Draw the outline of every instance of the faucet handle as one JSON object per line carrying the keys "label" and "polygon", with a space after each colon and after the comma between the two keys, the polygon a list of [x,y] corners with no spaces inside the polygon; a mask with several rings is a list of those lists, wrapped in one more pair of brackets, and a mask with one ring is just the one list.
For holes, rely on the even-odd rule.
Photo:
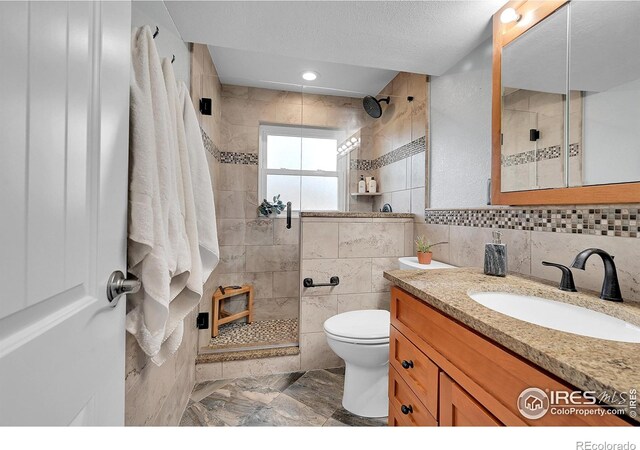
{"label": "faucet handle", "polygon": [[556,263],[551,262],[543,261],[541,265],[554,267],[559,268],[562,272],[562,276],[559,288],[560,290],[572,292],[577,292],[571,270],[567,267],[563,265]]}

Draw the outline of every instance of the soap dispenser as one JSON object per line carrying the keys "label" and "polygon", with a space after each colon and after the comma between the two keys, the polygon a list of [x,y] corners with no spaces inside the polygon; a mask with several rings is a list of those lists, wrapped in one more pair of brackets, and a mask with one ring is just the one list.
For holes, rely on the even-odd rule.
{"label": "soap dispenser", "polygon": [[505,277],[507,273],[507,249],[506,244],[501,243],[501,232],[496,230],[492,232],[493,242],[491,243],[487,243],[485,247],[484,268],[484,273],[487,275]]}

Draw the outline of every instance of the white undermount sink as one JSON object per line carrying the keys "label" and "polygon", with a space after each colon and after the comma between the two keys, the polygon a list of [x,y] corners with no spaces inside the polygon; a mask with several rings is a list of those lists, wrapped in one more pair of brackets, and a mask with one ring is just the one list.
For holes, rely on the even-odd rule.
{"label": "white undermount sink", "polygon": [[640,327],[636,326],[614,317],[582,307],[538,297],[501,292],[485,292],[479,293],[467,294],[476,302],[490,309],[520,320],[552,329],[584,336],[613,341],[633,343],[640,343]]}

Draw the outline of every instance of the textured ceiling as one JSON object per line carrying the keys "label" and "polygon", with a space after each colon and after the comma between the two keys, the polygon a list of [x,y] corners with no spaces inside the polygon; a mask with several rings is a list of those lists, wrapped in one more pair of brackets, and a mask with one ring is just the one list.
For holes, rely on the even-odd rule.
{"label": "textured ceiling", "polygon": [[[374,95],[381,91],[396,75],[396,71],[368,68],[358,66],[315,61],[304,59],[210,46],[209,49],[216,66],[222,84],[229,84],[292,91],[302,90],[307,93],[355,97],[362,97],[366,95]],[[301,74],[310,69],[318,74],[318,78],[314,81],[303,81]]]}
{"label": "textured ceiling", "polygon": [[[491,16],[506,0],[472,1],[392,1],[374,2],[352,1],[281,2],[271,1],[245,2],[165,1],[166,5],[184,41],[203,43],[211,46],[320,62],[326,62],[390,70],[440,75],[478,45],[490,35]],[[245,74],[243,78],[251,78],[251,74]]]}

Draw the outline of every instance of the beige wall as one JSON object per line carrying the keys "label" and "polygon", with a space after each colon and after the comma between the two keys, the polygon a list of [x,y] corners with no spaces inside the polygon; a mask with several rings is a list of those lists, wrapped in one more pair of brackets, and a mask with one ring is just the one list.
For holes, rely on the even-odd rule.
{"label": "beige wall", "polygon": [[[558,232],[529,231],[501,229],[503,240],[507,245],[509,270],[519,273],[533,276],[559,283],[561,276],[559,269],[542,266],[542,261],[556,262],[569,266],[580,251],[591,247],[602,248],[614,256],[624,300],[640,301],[640,279],[638,275],[638,255],[640,255],[640,239],[634,238],[571,234]],[[416,224],[416,232],[424,234],[433,241],[449,241],[448,245],[434,247],[434,259],[462,267],[473,266],[482,268],[484,259],[484,244],[491,241],[491,228],[485,228],[445,225]],[[576,286],[581,289],[600,291],[604,275],[603,264],[599,257],[593,256],[589,260],[585,271],[573,269]]]}
{"label": "beige wall", "polygon": [[383,271],[397,269],[399,257],[413,254],[413,218],[324,218],[302,217],[301,280],[308,277],[319,283],[325,283],[334,275],[340,277],[340,283],[337,287],[302,288],[301,298],[300,331],[301,369],[306,370],[339,366],[344,363],[328,346],[323,327],[324,321],[334,315],[348,311],[366,309],[389,309],[390,285],[383,277]]}

